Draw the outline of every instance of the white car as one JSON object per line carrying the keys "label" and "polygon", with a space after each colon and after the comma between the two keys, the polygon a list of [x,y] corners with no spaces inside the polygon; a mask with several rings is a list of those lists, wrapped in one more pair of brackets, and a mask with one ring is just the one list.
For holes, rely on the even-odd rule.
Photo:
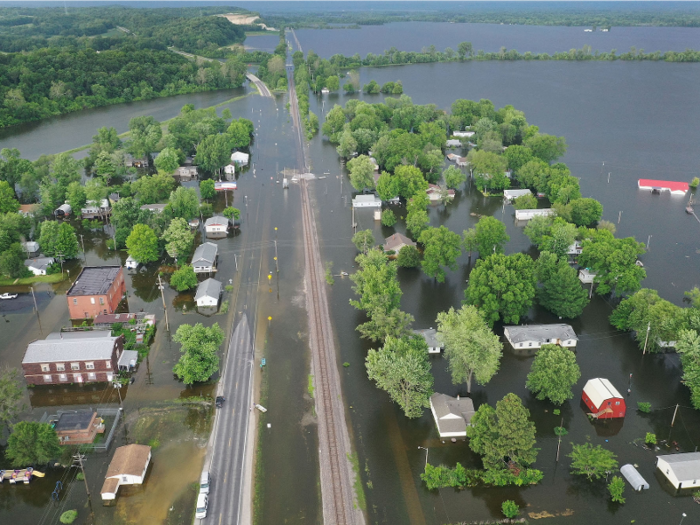
{"label": "white car", "polygon": [[201,519],[206,518],[207,514],[208,502],[208,498],[207,494],[201,493],[198,495],[196,509],[195,518]]}
{"label": "white car", "polygon": [[210,479],[209,472],[207,471],[203,471],[200,478],[200,494],[208,494],[210,490]]}
{"label": "white car", "polygon": [[0,294],[0,299],[13,299],[18,297],[18,294],[14,294],[4,293],[2,294]]}

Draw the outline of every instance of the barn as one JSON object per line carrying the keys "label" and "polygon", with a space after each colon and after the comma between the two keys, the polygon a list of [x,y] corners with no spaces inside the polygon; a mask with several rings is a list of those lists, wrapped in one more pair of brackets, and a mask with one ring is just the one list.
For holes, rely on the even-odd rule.
{"label": "barn", "polygon": [[583,401],[590,411],[590,415],[597,419],[624,418],[626,413],[626,404],[624,398],[608,380],[603,378],[595,378],[589,380],[584,387],[582,397]]}

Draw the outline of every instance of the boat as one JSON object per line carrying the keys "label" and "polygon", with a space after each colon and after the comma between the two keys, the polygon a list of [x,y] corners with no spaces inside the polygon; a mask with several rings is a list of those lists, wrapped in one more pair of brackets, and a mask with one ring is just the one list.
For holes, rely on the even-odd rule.
{"label": "boat", "polygon": [[13,299],[18,297],[18,294],[2,293],[4,294],[0,294],[0,299]]}
{"label": "boat", "polygon": [[31,466],[24,469],[6,470],[0,470],[0,483],[7,479],[12,484],[22,483],[27,484],[31,481],[32,477],[44,477],[44,473],[34,470]]}
{"label": "boat", "polygon": [[259,404],[255,404],[255,408],[259,410],[259,411],[263,413],[267,412],[267,409],[261,405]]}

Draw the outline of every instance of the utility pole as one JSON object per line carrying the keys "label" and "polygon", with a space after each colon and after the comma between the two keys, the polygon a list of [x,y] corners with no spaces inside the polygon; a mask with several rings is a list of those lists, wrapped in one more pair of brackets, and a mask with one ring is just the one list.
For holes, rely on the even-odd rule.
{"label": "utility pole", "polygon": [[237,260],[237,256],[234,252],[234,259],[236,271],[238,271]]}
{"label": "utility pole", "polygon": [[80,234],[82,248],[85,262],[86,262],[86,254],[85,252],[83,234]]}
{"label": "utility pole", "polygon": [[556,462],[558,462],[559,458],[560,451],[561,439],[563,427],[563,417],[562,417],[559,429],[557,432],[558,436],[558,442],[556,458]]}
{"label": "utility pole", "polygon": [[651,233],[648,237],[648,239],[646,247],[647,251],[649,250],[650,240],[652,236]]}
{"label": "utility pole", "polygon": [[622,211],[619,212],[618,220],[618,224],[620,224],[621,219]]}
{"label": "utility pole", "polygon": [[277,243],[277,241],[275,238],[274,242],[275,250],[275,256],[274,261],[275,259],[276,269],[277,273],[279,273],[278,260]]}
{"label": "utility pole", "polygon": [[610,180],[610,177],[611,173],[609,171],[608,176],[608,181],[607,181],[609,185]]}
{"label": "utility pole", "polygon": [[162,302],[165,314],[166,328],[169,333],[169,326],[167,309],[164,297],[164,288],[160,275],[158,275],[158,286],[161,292]]}
{"label": "utility pole", "polygon": [[674,426],[675,420],[679,406],[679,404],[677,404],[675,410],[674,409],[674,414],[672,419],[671,426],[672,427]]}
{"label": "utility pole", "polygon": [[648,324],[644,347],[643,351],[643,355],[645,355],[647,347],[648,340],[650,329],[650,321]]}
{"label": "utility pole", "polygon": [[33,287],[32,285],[30,288],[32,294],[34,305],[35,311],[36,313],[41,336],[43,337],[43,330],[41,324],[38,308],[36,301],[36,300]]}
{"label": "utility pole", "polygon": [[82,472],[85,484],[86,491],[91,505],[91,497],[88,485],[87,479],[85,473],[81,454],[79,450],[76,455],[73,456],[74,461],[78,461],[78,465]]}

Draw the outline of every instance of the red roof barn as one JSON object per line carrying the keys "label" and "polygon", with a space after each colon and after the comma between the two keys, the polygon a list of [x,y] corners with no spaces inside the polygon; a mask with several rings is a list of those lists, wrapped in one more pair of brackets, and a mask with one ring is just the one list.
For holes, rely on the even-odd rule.
{"label": "red roof barn", "polygon": [[595,378],[588,381],[583,389],[582,400],[591,412],[592,416],[597,419],[622,418],[626,416],[626,404],[624,399],[611,383],[609,380],[602,378]]}

